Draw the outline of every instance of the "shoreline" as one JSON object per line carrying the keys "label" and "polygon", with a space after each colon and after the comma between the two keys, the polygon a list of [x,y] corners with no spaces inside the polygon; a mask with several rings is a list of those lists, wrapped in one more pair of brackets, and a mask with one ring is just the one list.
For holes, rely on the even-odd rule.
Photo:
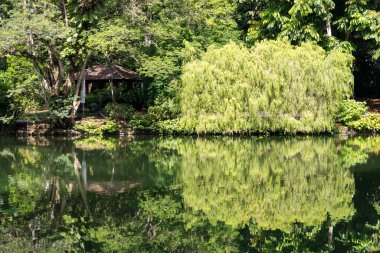
{"label": "shoreline", "polygon": [[[105,119],[100,120],[96,119],[102,124],[110,122],[116,123],[118,129],[115,133],[99,134],[90,134],[74,128],[62,129],[53,127],[51,123],[47,121],[16,121],[13,125],[0,130],[0,136],[9,137],[74,137],[78,138],[97,137],[113,137],[136,136],[202,136],[206,137],[211,136],[239,136],[243,137],[252,136],[332,136],[336,135],[343,136],[370,135],[378,135],[378,132],[358,132],[350,129],[346,126],[336,124],[335,131],[330,132],[308,133],[298,132],[300,133],[270,132],[248,132],[224,134],[222,133],[208,133],[202,134],[178,132],[169,132],[145,129],[135,129],[127,127],[125,121],[117,121]],[[87,121],[77,120],[75,125],[78,126]]]}
{"label": "shoreline", "polygon": [[167,136],[184,137],[188,136],[207,137],[272,137],[284,136],[293,137],[320,136],[348,136],[346,137],[365,135],[379,135],[380,133],[374,132],[358,132],[349,130],[346,126],[343,130],[338,128],[333,132],[311,133],[296,133],[272,132],[260,133],[256,132],[248,133],[235,133],[231,134],[215,133],[198,134],[194,133],[162,133],[155,131],[141,130],[128,128],[120,129],[119,133],[102,135],[96,134],[86,134],[80,131],[73,129],[61,129],[55,128],[43,129],[37,129],[32,131],[16,129],[10,130],[0,130],[0,137],[71,137],[79,138],[100,137],[123,137],[146,136]]}

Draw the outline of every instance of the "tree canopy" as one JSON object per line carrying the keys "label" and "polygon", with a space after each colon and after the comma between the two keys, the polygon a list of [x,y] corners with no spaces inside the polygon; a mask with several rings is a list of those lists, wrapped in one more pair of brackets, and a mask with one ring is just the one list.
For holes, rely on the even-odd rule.
{"label": "tree canopy", "polygon": [[191,62],[185,66],[182,78],[183,85],[181,97],[182,121],[184,128],[191,132],[204,133],[212,132],[219,133],[276,132],[280,131],[293,133],[300,132],[325,132],[332,131],[334,124],[335,112],[337,104],[352,93],[351,56],[335,51],[327,53],[321,48],[307,42],[296,48],[286,41],[267,41],[256,44],[251,50],[233,43],[220,48],[211,48],[196,61]]}

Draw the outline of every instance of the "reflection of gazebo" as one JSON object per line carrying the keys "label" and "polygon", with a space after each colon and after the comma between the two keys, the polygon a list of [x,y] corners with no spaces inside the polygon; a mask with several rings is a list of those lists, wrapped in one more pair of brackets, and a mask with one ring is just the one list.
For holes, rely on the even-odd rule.
{"label": "reflection of gazebo", "polygon": [[[98,88],[103,88],[107,85],[111,85],[111,93],[113,101],[115,100],[113,89],[113,85],[122,82],[129,84],[133,84],[133,82],[141,80],[141,77],[135,72],[129,69],[127,69],[117,65],[112,65],[103,64],[87,69],[86,68],[83,82],[81,94],[81,102],[84,103],[86,94],[91,93],[94,85]],[[74,79],[78,80],[80,75],[79,72],[74,75]]]}
{"label": "reflection of gazebo", "polygon": [[99,193],[97,194],[114,195],[119,194],[135,188],[139,186],[141,184],[139,183],[134,183],[123,181],[92,181],[90,180],[87,185],[87,186],[86,190],[89,191]]}

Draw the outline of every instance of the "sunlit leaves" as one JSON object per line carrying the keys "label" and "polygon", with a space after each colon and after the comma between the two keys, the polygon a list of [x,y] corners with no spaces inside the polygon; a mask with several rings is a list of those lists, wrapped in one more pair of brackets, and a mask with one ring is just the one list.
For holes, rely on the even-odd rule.
{"label": "sunlit leaves", "polygon": [[258,44],[250,50],[244,47],[232,43],[220,48],[210,48],[201,58],[186,65],[182,76],[183,88],[181,92],[182,122],[187,131],[199,133],[228,133],[267,132],[325,132],[332,131],[334,127],[334,117],[337,103],[351,94],[353,82],[351,71],[351,56],[336,52],[328,54],[321,48],[312,44],[304,44],[300,47],[294,47],[285,41],[267,41]]}
{"label": "sunlit leaves", "polygon": [[[40,53],[42,54],[46,52],[44,43],[48,42],[54,44],[58,43],[66,38],[68,34],[68,29],[64,26],[63,22],[56,21],[51,19],[51,12],[57,11],[53,9],[45,9],[42,13],[30,15],[19,10],[12,13],[10,19],[6,20],[0,30],[0,53],[7,54],[14,54],[16,55],[25,53],[34,54],[38,58]],[[29,48],[25,47],[29,44]],[[35,43],[32,46],[31,43]]]}
{"label": "sunlit leaves", "polygon": [[254,9],[248,13],[252,17],[250,22],[251,26],[246,37],[249,41],[253,40],[254,41],[262,39],[288,37],[292,42],[299,43],[307,41],[321,41],[326,35],[326,28],[324,22],[332,19],[332,15],[331,11],[335,8],[335,3],[331,0],[301,0],[289,1],[285,0],[279,1],[275,1],[269,0],[265,1],[247,0],[243,4],[247,5],[249,9]]}
{"label": "sunlit leaves", "polygon": [[107,59],[111,60],[117,58],[129,56],[129,57],[134,56],[135,58],[138,54],[135,49],[140,47],[142,40],[142,36],[139,30],[126,25],[119,21],[116,20],[111,23],[107,22],[101,25],[101,31],[96,33],[89,37],[89,48],[96,53],[100,53],[104,55]]}
{"label": "sunlit leaves", "polygon": [[360,1],[354,0],[348,2],[346,9],[346,16],[343,17],[336,21],[339,29],[346,32],[346,33],[351,34],[356,38],[361,38],[367,41],[372,44],[372,52],[371,52],[375,59],[380,57],[380,11],[376,7],[371,5],[370,1]]}

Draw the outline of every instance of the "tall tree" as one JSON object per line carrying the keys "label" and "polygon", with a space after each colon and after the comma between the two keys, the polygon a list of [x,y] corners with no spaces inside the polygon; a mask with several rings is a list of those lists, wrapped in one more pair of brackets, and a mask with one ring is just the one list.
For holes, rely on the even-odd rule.
{"label": "tall tree", "polygon": [[[73,102],[70,109],[72,118],[74,117],[79,105],[78,97],[89,53],[86,43],[89,34],[98,17],[97,1],[90,2],[86,1],[79,2],[75,1],[52,1],[48,0],[28,1],[26,0],[21,2],[17,1],[14,2],[14,9],[8,13],[9,17],[2,22],[0,28],[0,53],[3,55],[11,55],[28,58],[33,64],[35,70],[38,74],[41,81],[41,88],[44,92],[47,104],[52,97],[59,97],[72,98]],[[74,81],[74,72],[81,70],[81,75]]]}
{"label": "tall tree", "polygon": [[328,50],[337,50],[345,52],[353,52],[356,59],[356,73],[357,87],[366,87],[379,85],[379,80],[376,73],[380,70],[380,64],[379,60],[380,54],[380,2],[377,0],[352,0],[348,1],[338,0],[262,0],[242,0],[239,9],[242,13],[240,16],[240,25],[246,29],[246,40],[251,43],[264,39],[271,39],[284,37],[288,37],[293,43],[298,44],[305,41],[314,41]]}

